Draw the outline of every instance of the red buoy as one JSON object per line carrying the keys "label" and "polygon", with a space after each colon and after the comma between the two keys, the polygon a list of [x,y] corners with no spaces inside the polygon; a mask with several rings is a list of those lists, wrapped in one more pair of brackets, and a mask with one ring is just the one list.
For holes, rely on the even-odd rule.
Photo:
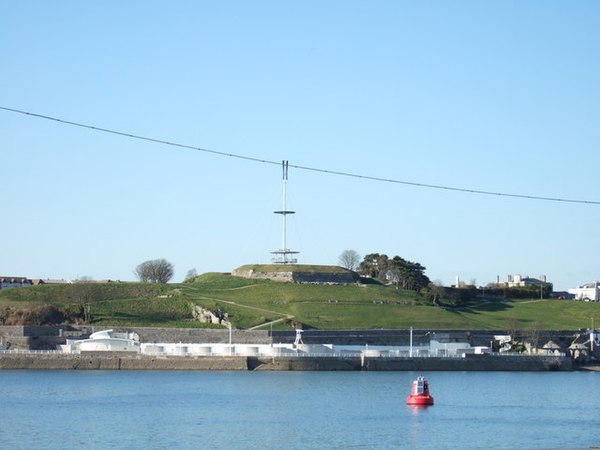
{"label": "red buoy", "polygon": [[423,376],[419,376],[416,380],[413,381],[410,395],[407,397],[406,401],[407,405],[420,406],[426,406],[433,405],[434,401],[433,397],[429,393],[429,387],[428,382]]}

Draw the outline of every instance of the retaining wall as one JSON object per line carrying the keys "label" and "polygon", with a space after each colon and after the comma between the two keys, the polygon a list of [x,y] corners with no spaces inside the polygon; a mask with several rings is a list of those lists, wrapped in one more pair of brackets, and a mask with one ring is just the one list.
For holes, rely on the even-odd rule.
{"label": "retaining wall", "polygon": [[0,354],[0,370],[15,370],[19,369],[38,370],[201,370],[205,371],[212,370],[222,371],[241,370],[248,370],[248,363],[246,358],[240,357],[201,357],[197,358],[175,357],[165,357],[161,358],[155,357],[89,354],[85,355],[55,354],[36,355],[26,354]]}
{"label": "retaining wall", "polygon": [[36,370],[188,370],[245,371],[249,370],[266,371],[462,371],[567,371],[574,370],[571,361],[568,357],[529,356],[515,357],[485,356],[475,356],[463,358],[399,358],[339,357],[239,357],[235,356],[167,357],[158,357],[138,355],[123,355],[97,352],[77,355],[55,353],[49,354],[24,354],[0,353],[0,370],[15,370],[19,369]]}
{"label": "retaining wall", "polygon": [[[108,327],[80,326],[52,326],[38,327],[16,326],[0,326],[0,334],[4,345],[8,345],[10,349],[29,350],[54,350],[58,345],[65,344],[67,338],[87,338],[91,333],[107,329]],[[229,343],[229,329],[179,328],[124,327],[112,327],[116,333],[125,333],[134,332],[138,334],[141,342],[148,343],[164,342],[173,343]],[[272,340],[268,331],[260,331],[238,330],[233,329],[231,334],[232,342],[243,344],[271,344]]]}
{"label": "retaining wall", "polygon": [[359,275],[353,271],[335,272],[336,273],[314,271],[316,272],[291,271],[285,272],[268,272],[256,271],[252,269],[247,269],[243,270],[235,269],[232,273],[232,275],[245,278],[256,279],[265,279],[278,282],[313,283],[324,284],[352,284],[359,281]]}

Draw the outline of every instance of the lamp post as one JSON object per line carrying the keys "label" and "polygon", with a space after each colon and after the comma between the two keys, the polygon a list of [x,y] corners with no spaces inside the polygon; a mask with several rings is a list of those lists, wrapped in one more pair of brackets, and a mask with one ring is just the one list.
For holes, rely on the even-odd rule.
{"label": "lamp post", "polygon": [[590,340],[590,353],[592,353],[593,355],[594,349],[594,342],[595,338],[594,327],[594,318],[592,315],[591,319],[591,323]]}

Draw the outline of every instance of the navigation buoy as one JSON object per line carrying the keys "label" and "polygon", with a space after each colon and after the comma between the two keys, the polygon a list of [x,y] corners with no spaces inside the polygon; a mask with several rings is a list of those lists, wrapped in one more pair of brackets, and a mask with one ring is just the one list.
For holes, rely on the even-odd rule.
{"label": "navigation buoy", "polygon": [[429,385],[427,380],[423,376],[419,376],[416,380],[413,381],[410,395],[407,397],[406,401],[407,405],[418,406],[429,406],[434,404],[434,400],[429,391]]}

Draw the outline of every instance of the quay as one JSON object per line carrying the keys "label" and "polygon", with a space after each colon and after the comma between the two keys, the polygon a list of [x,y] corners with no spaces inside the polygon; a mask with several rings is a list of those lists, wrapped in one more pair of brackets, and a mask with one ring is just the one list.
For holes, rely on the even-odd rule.
{"label": "quay", "polygon": [[[317,371],[566,371],[578,369],[579,365],[560,348],[555,348],[539,354],[521,354],[493,352],[494,331],[434,330],[366,330],[334,331],[330,330],[286,331],[268,331],[152,328],[124,328],[113,331],[88,327],[14,327],[0,326],[0,335],[4,349],[0,353],[0,370],[164,370]],[[555,347],[565,347],[572,341],[572,332],[548,332],[545,338],[559,343]]]}
{"label": "quay", "polygon": [[67,354],[56,351],[5,351],[0,353],[0,370],[190,370],[213,371],[569,371],[574,369],[570,358],[562,356],[509,356],[467,355],[463,357],[400,357],[330,356],[289,356],[271,357],[249,356],[172,356],[126,355],[108,352],[93,352],[77,354]]}

